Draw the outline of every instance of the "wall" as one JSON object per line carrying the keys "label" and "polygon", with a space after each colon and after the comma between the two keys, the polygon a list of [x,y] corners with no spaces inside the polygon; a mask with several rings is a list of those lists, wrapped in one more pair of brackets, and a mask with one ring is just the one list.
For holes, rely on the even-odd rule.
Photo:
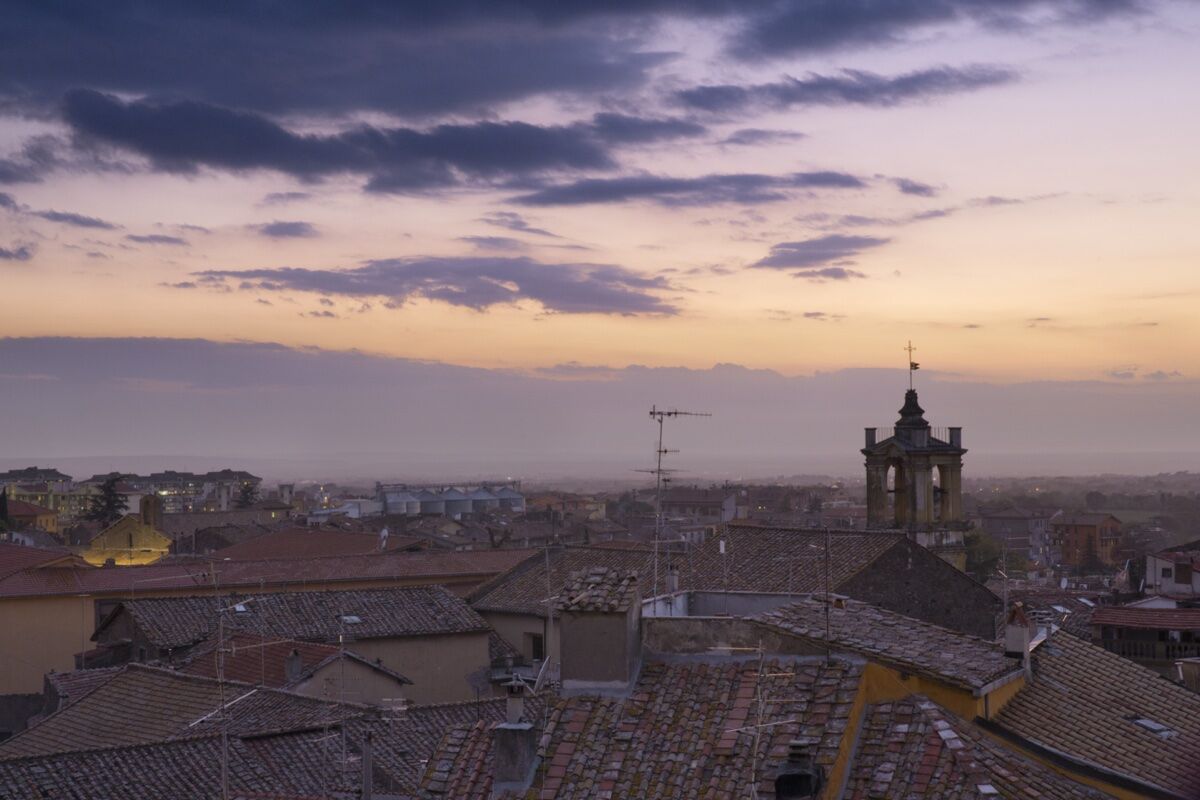
{"label": "wall", "polygon": [[499,635],[515,647],[528,659],[533,658],[529,648],[527,635],[534,634],[543,636],[543,641],[549,645],[550,655],[557,661],[561,656],[561,649],[559,644],[561,639],[558,621],[556,618],[548,642],[546,640],[546,620],[545,616],[479,610],[478,612]]}
{"label": "wall", "polygon": [[[341,701],[381,706],[386,706],[397,699],[409,697],[408,686],[401,684],[390,676],[351,658],[334,660],[320,669],[307,680],[292,687],[291,691],[307,696],[337,702]],[[345,679],[345,693],[341,692],[343,675]]]}
{"label": "wall", "polygon": [[918,619],[989,640],[995,640],[1003,602],[987,588],[956,569],[932,553],[907,540],[902,540],[853,577],[833,589],[837,592]]}
{"label": "wall", "polygon": [[565,686],[567,682],[600,683],[627,683],[635,672],[640,656],[639,607],[634,607],[630,613],[576,612],[563,612],[561,620],[561,675]]}
{"label": "wall", "polygon": [[413,681],[413,685],[405,687],[405,696],[420,704],[462,701],[490,695],[491,689],[488,679],[489,656],[487,632],[478,633],[381,639],[366,639],[347,643],[347,648],[370,660],[380,659],[381,663]]}
{"label": "wall", "polygon": [[89,638],[94,629],[91,597],[63,596],[50,598],[10,599],[0,602],[0,694],[42,692],[44,674],[50,670],[69,671],[74,670],[74,654],[92,647]]}
{"label": "wall", "polygon": [[[95,647],[90,640],[97,622],[95,604],[130,599],[131,592],[126,589],[88,595],[65,594],[36,597],[0,597],[0,694],[40,692],[44,674],[50,670],[69,671],[75,668],[74,655]],[[263,592],[381,588],[439,583],[458,596],[466,596],[484,580],[473,575],[441,579],[434,576],[415,576],[410,579],[349,580],[333,582],[264,586]],[[151,583],[138,585],[136,597],[167,597],[205,593],[200,586],[172,589],[157,588]],[[486,664],[486,636],[484,636],[484,657],[480,664]],[[396,670],[412,678],[404,669]],[[235,587],[230,591],[249,591]]]}

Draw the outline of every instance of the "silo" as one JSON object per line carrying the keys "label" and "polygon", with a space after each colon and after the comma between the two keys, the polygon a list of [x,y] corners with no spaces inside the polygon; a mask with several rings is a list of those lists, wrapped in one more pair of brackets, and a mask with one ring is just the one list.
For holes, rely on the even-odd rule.
{"label": "silo", "polygon": [[411,492],[400,490],[386,491],[385,498],[388,514],[415,516],[420,513],[420,500]]}
{"label": "silo", "polygon": [[472,503],[472,508],[475,513],[497,509],[501,506],[499,498],[485,487],[478,487],[469,493],[468,497]]}
{"label": "silo", "polygon": [[427,490],[421,490],[415,494],[418,504],[419,513],[424,514],[441,515],[446,513],[445,501],[439,495]]}
{"label": "silo", "polygon": [[525,509],[525,500],[522,494],[510,487],[503,487],[495,491],[495,496],[498,498],[501,508],[507,509],[518,512],[523,512]]}
{"label": "silo", "polygon": [[439,497],[444,501],[445,513],[449,516],[456,518],[463,514],[469,514],[472,510],[472,501],[468,499],[467,495],[455,488],[449,488],[442,492]]}

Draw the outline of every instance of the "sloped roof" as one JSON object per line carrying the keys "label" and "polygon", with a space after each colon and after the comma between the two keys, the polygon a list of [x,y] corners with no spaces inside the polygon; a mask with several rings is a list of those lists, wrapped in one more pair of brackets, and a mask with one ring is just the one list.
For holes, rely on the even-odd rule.
{"label": "sloped roof", "polygon": [[81,563],[77,557],[68,553],[8,543],[0,542],[0,581],[9,576],[30,569],[57,562],[67,562],[73,564]]}
{"label": "sloped roof", "polygon": [[[749,526],[729,526],[724,532],[688,549],[686,553],[663,546],[658,559],[658,585],[654,585],[654,553],[652,548],[615,542],[600,546],[569,546],[551,551],[548,581],[544,556],[532,557],[522,565],[483,584],[470,597],[476,609],[514,613],[546,614],[546,596],[560,594],[571,573],[596,567],[638,572],[642,596],[665,593],[668,564],[678,569],[680,589],[810,593],[824,590],[825,531]],[[903,541],[903,536],[893,532],[831,532],[830,582],[833,589],[867,567],[882,554]],[[720,553],[723,540],[726,553]]]}
{"label": "sloped roof", "polygon": [[606,567],[595,567],[571,573],[564,587],[557,604],[558,610],[575,611],[624,612],[640,600],[637,584],[639,573]]}
{"label": "sloped roof", "polygon": [[864,715],[857,748],[843,796],[850,798],[951,798],[984,797],[1060,800],[1109,797],[1072,781],[994,741],[975,726],[954,716],[918,694],[900,701],[871,705]]}
{"label": "sloped roof", "polygon": [[[861,667],[841,661],[795,658],[655,661],[645,664],[634,690],[626,697],[579,696],[558,700],[549,713],[539,749],[542,761],[527,797],[551,796],[561,800],[602,797],[676,798],[683,797],[748,797],[753,787],[773,781],[773,774],[785,762],[789,742],[802,736],[812,741],[815,760],[828,771],[838,753],[861,675]],[[774,724],[758,728],[758,719]]]}
{"label": "sloped roof", "polygon": [[57,511],[32,503],[10,497],[7,500],[7,512],[9,516],[29,517],[49,515],[58,515]]}
{"label": "sloped roof", "polygon": [[1095,610],[1091,616],[1090,624],[1094,626],[1099,625],[1134,628],[1164,630],[1200,630],[1200,608],[1156,608],[1134,607],[1105,607]]}
{"label": "sloped roof", "polygon": [[1018,677],[1022,667],[1017,660],[1007,657],[998,643],[966,635],[851,599],[835,598],[834,602],[827,604],[823,596],[805,598],[751,618],[758,623],[794,636],[821,643],[826,642],[826,612],[829,616],[829,639],[836,649],[856,652],[870,659],[895,664],[908,671],[924,674],[974,691],[1007,676]]}
{"label": "sloped roof", "polygon": [[57,694],[59,699],[59,709],[77,701],[91,691],[109,680],[123,670],[123,666],[103,668],[74,670],[67,672],[49,672],[45,677]]}
{"label": "sloped roof", "polygon": [[[235,630],[226,636],[223,643],[225,654],[221,672],[226,680],[275,688],[289,688],[309,678],[320,667],[336,661],[344,652],[338,647],[327,644],[275,638]],[[219,649],[216,637],[210,637],[209,641],[193,650],[178,671],[191,675],[216,679],[218,674],[217,659]],[[345,657],[391,677],[399,683],[412,683],[409,679],[389,669],[346,650]],[[297,676],[289,676],[287,665],[293,654],[300,658],[300,670]]]}
{"label": "sloped roof", "polygon": [[1027,611],[1035,618],[1046,619],[1069,633],[1087,640],[1091,638],[1090,620],[1097,608],[1097,592],[1084,592],[1051,588],[1020,588],[1008,590],[1010,603],[1021,602]]}
{"label": "sloped roof", "polygon": [[492,725],[483,721],[478,721],[473,724],[456,726],[447,731],[438,745],[435,756],[431,758],[421,780],[420,786],[422,796],[434,798],[443,797],[458,800],[490,800],[492,793],[494,766],[494,758],[492,746]]}
{"label": "sloped roof", "polygon": [[219,725],[222,705],[229,718],[229,730],[239,734],[323,725],[370,711],[366,707],[326,702],[286,692],[232,683],[222,686],[216,681],[132,663],[68,706],[45,718],[38,724],[0,744],[0,760],[170,740],[212,733]]}
{"label": "sloped roof", "polygon": [[[304,559],[323,556],[363,555],[381,552],[379,534],[319,529],[290,528],[261,535],[212,552],[209,557],[215,560],[228,559],[238,561],[273,559]],[[422,542],[418,538],[399,535],[389,535],[384,552],[410,549]]]}
{"label": "sloped roof", "polygon": [[439,585],[396,588],[267,593],[256,595],[228,595],[215,598],[210,595],[151,598],[123,602],[98,626],[95,638],[123,611],[128,612],[149,640],[158,647],[171,649],[191,646],[208,637],[218,624],[218,607],[231,627],[270,636],[329,642],[343,633],[355,639],[485,632],[491,629],[484,620],[461,599]]}
{"label": "sloped roof", "polygon": [[[13,545],[0,545],[0,598],[73,594],[129,593],[139,589],[194,589],[202,591],[213,586],[213,570],[223,588],[295,585],[314,582],[360,581],[388,579],[423,579],[482,578],[494,576],[524,561],[536,552],[529,550],[483,550],[459,552],[391,552],[362,555],[316,557],[293,560],[269,560],[213,562],[206,559],[186,564],[179,563],[116,568],[80,567],[47,568],[35,559],[8,555],[10,547],[28,552],[32,549]],[[6,570],[5,563],[16,563],[15,567]],[[51,554],[58,560],[63,554]]]}
{"label": "sloped roof", "polygon": [[1092,513],[1065,513],[1051,518],[1051,525],[1093,526],[1102,524],[1111,519],[1115,521],[1120,522],[1114,515],[1107,513]]}
{"label": "sloped roof", "polygon": [[1059,631],[1032,652],[1034,678],[993,719],[1002,730],[1071,759],[1124,775],[1182,797],[1200,797],[1200,695],[1134,662]]}

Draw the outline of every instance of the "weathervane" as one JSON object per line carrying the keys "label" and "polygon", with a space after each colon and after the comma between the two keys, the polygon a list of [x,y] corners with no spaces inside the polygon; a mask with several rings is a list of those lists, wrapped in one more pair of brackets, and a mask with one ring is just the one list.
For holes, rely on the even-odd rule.
{"label": "weathervane", "polygon": [[919,369],[919,363],[913,360],[913,354],[916,349],[911,343],[910,339],[905,349],[908,353],[909,361],[909,391],[913,390],[913,372]]}

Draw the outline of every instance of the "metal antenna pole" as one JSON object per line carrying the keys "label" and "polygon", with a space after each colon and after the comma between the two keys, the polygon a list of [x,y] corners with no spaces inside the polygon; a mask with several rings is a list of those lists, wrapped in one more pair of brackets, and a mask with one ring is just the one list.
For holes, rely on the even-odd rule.
{"label": "metal antenna pole", "polygon": [[825,633],[826,651],[826,658],[827,662],[832,660],[831,635],[831,615],[830,606],[832,601],[830,593],[830,559],[831,555],[830,546],[831,535],[830,530],[827,526],[825,529],[825,617],[826,629]]}
{"label": "metal antenna pole", "polygon": [[656,465],[653,471],[656,479],[655,488],[655,506],[653,564],[653,591],[657,594],[659,583],[659,551],[663,519],[662,508],[662,491],[665,471],[662,466],[664,455],[679,451],[666,449],[663,445],[664,431],[664,422],[666,418],[684,416],[710,417],[712,413],[659,409],[653,404],[648,416],[658,424],[658,434],[656,452]]}

